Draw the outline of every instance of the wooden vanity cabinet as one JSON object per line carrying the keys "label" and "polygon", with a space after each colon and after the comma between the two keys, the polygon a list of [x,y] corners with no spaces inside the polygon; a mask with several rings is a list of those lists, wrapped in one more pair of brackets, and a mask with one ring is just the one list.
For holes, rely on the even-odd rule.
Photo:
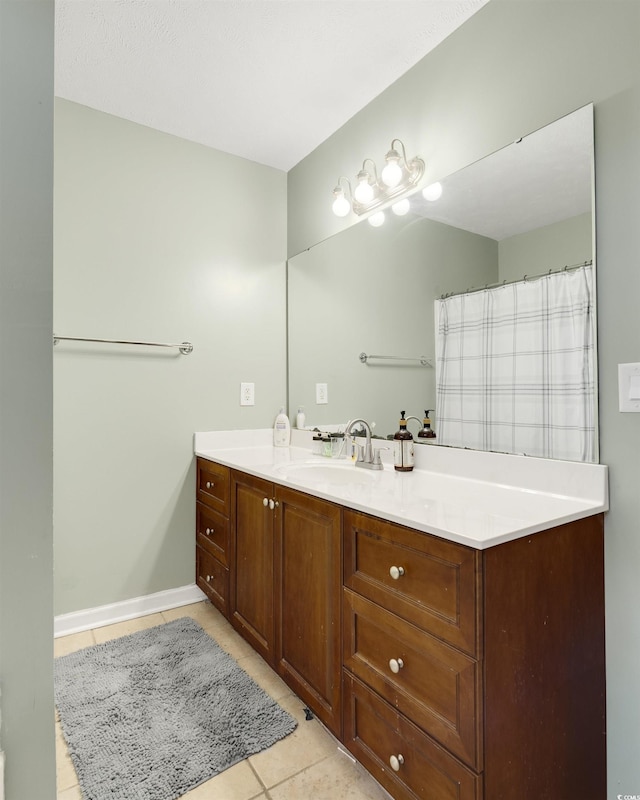
{"label": "wooden vanity cabinet", "polygon": [[562,800],[575,796],[587,800],[606,799],[603,514],[592,516],[483,550],[469,547],[355,511],[198,458],[197,521],[197,583],[253,647],[396,800]]}
{"label": "wooden vanity cabinet", "polygon": [[227,467],[213,463],[205,459],[198,458],[196,468],[197,473],[196,492],[196,584],[223,614],[228,615],[229,584],[230,506],[230,471]]}
{"label": "wooden vanity cabinet", "polygon": [[603,542],[602,514],[479,551],[344,509],[344,740],[347,747],[397,800],[559,800],[577,795],[590,800],[606,798]]}
{"label": "wooden vanity cabinet", "polygon": [[342,715],[341,692],[341,510],[338,506],[233,470],[231,482],[232,529],[231,608],[230,620],[234,626],[334,734],[340,736]]}

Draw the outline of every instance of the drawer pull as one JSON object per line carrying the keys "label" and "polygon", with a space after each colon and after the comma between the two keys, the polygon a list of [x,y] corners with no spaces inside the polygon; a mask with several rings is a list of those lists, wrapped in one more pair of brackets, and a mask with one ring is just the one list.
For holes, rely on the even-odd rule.
{"label": "drawer pull", "polygon": [[397,580],[406,573],[403,567],[391,566],[389,572],[392,579]]}
{"label": "drawer pull", "polygon": [[404,759],[402,755],[398,754],[399,756],[391,755],[389,761],[390,765],[395,772],[399,772],[400,768],[404,763]]}
{"label": "drawer pull", "polygon": [[267,497],[263,498],[263,506],[266,507],[269,505],[269,501]]}
{"label": "drawer pull", "polygon": [[213,528],[206,528],[206,535],[208,536],[213,535],[215,531],[214,530]]}
{"label": "drawer pull", "polygon": [[273,499],[269,499],[268,504],[270,509],[273,510],[275,507],[275,503]]}
{"label": "drawer pull", "polygon": [[392,672],[396,674],[404,667],[404,663],[402,659],[395,659],[391,658],[389,662],[389,666]]}
{"label": "drawer pull", "polygon": [[207,575],[206,577],[206,581],[208,584],[211,580],[211,577],[213,576]]}
{"label": "drawer pull", "polygon": [[212,482],[207,481],[206,484],[206,489],[210,489],[214,487],[215,485],[215,483],[211,481]]}

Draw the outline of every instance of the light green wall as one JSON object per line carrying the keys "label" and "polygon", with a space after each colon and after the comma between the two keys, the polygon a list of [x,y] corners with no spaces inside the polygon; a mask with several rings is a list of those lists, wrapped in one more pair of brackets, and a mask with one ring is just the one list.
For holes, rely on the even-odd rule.
{"label": "light green wall", "polygon": [[52,375],[51,361],[53,120],[53,0],[0,0],[0,533],[0,670],[1,706],[0,748],[5,754],[5,800],[52,800],[55,796],[52,618]]}
{"label": "light green wall", "polygon": [[[85,609],[194,583],[194,488],[193,431],[210,429],[268,427],[285,399],[285,318],[286,174],[59,99],[55,104],[54,330],[58,335],[165,342],[191,341],[195,349],[191,355],[91,344],[59,343],[54,350],[54,468],[55,614]],[[256,406],[239,407],[240,381],[255,381]]]}
{"label": "light green wall", "polygon": [[427,159],[427,181],[437,179],[590,102],[594,102],[595,144],[600,426],[601,460],[610,467],[610,510],[606,519],[606,570],[608,753],[609,797],[640,793],[640,761],[637,756],[640,739],[640,610],[635,590],[640,569],[640,493],[640,415],[618,413],[617,363],[640,361],[640,328],[636,301],[640,296],[640,38],[640,4],[635,0],[492,0],[457,31],[289,173],[289,254],[295,254],[348,225],[331,214],[331,191],[339,174],[352,175],[365,156],[383,157],[392,137],[402,137],[410,153],[416,152]]}
{"label": "light green wall", "polygon": [[499,280],[513,281],[522,279],[524,275],[532,276],[559,269],[564,266],[577,264],[592,260],[593,247],[592,214],[587,213],[550,225],[504,239],[498,242],[499,264]]}

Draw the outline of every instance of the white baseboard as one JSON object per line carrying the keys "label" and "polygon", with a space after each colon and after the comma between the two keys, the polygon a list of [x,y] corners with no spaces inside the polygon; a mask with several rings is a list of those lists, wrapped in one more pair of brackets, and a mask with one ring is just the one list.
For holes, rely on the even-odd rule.
{"label": "white baseboard", "polygon": [[55,638],[132,619],[204,600],[207,596],[194,584],[184,586],[102,606],[60,615],[54,618],[54,634]]}

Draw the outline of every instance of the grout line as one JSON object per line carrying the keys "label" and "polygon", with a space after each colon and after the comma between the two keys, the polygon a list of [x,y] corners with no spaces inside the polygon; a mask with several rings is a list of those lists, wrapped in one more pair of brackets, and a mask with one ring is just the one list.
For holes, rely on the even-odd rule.
{"label": "grout line", "polygon": [[[262,788],[261,794],[268,791],[266,785],[251,762],[251,756],[246,759],[246,761]],[[256,797],[260,797],[260,795],[256,795]]]}

